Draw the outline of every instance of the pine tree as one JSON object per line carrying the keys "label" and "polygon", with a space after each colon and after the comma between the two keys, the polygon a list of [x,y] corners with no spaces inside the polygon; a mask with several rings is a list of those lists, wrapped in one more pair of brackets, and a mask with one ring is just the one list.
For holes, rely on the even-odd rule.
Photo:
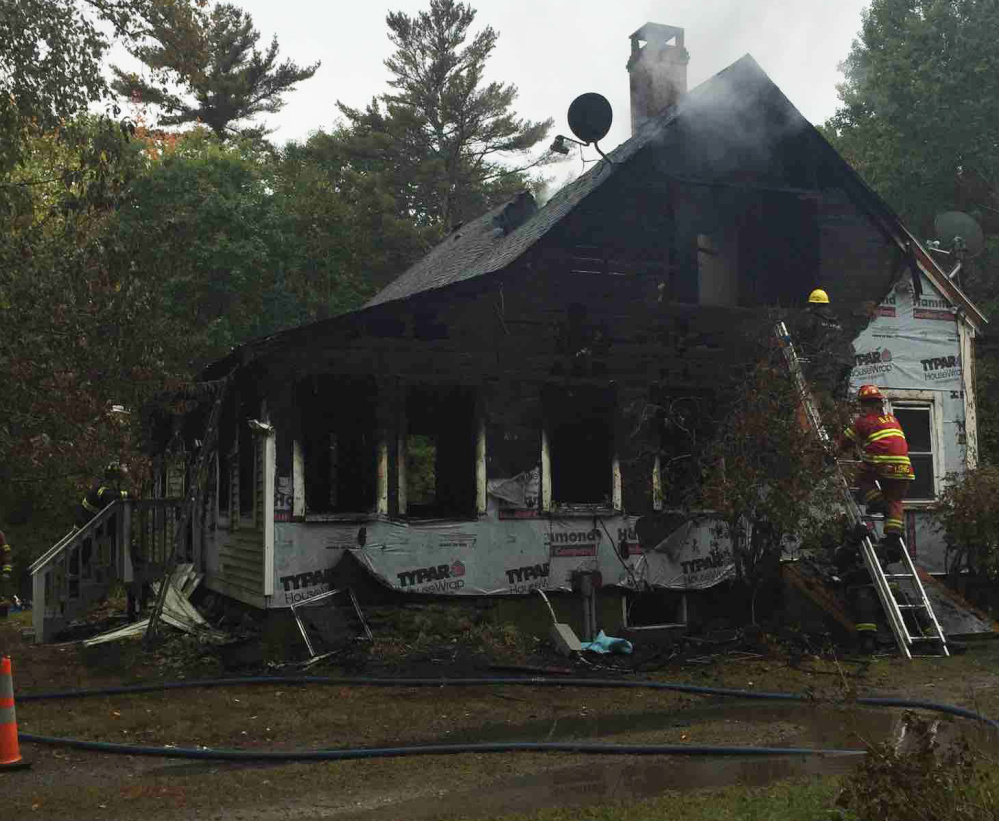
{"label": "pine tree", "polygon": [[[275,36],[265,51],[258,50],[259,32],[254,28],[251,15],[231,4],[219,4],[206,14],[198,8],[181,3],[166,3],[155,8],[150,16],[148,39],[130,52],[152,70],[151,81],[115,66],[113,87],[121,94],[159,107],[165,114],[160,119],[161,125],[177,125],[201,121],[220,137],[238,133],[245,135],[262,135],[264,131],[260,126],[239,128],[236,124],[264,113],[275,113],[283,107],[283,95],[301,81],[311,78],[319,68],[320,62],[302,68],[290,59],[278,64],[278,43]],[[168,91],[168,81],[180,87],[180,93]]]}
{"label": "pine tree", "polygon": [[511,109],[518,94],[516,85],[484,81],[485,65],[496,44],[499,34],[488,25],[469,39],[476,11],[456,0],[431,0],[429,9],[414,16],[394,11],[385,18],[395,53],[384,62],[392,74],[390,84],[394,90],[375,99],[362,111],[337,103],[351,125],[356,160],[373,172],[389,175],[399,211],[421,225],[437,225],[446,230],[458,222],[470,219],[532,182],[525,172],[551,160],[551,155],[531,157],[531,150],[548,135],[553,120],[535,122],[519,119]]}

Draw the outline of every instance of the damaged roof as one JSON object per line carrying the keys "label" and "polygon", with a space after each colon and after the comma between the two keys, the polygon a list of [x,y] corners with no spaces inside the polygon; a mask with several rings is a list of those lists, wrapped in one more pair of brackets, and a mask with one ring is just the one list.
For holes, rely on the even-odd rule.
{"label": "damaged roof", "polygon": [[[731,138],[732,132],[742,129],[741,139],[764,141],[768,134],[755,133],[745,125],[763,107],[790,128],[804,132],[849,197],[926,276],[979,334],[988,320],[948,276],[891,209],[861,178],[813,125],[806,120],[750,55],[746,55],[686,94],[679,102],[644,123],[637,133],[607,154],[611,162],[602,159],[561,189],[539,209],[530,193],[524,192],[476,219],[454,229],[447,237],[360,308],[332,318],[299,326],[248,342],[206,369],[205,375],[219,373],[277,343],[287,343],[298,334],[309,334],[326,323],[337,323],[366,310],[443,289],[504,270],[526,254],[588,198],[647,147],[663,141],[675,125],[716,118],[713,128],[719,142]],[[871,294],[871,299],[878,300],[887,294]]]}
{"label": "damaged roof", "polygon": [[749,54],[690,91],[676,104],[645,123],[638,132],[608,154],[613,165],[603,159],[559,191],[541,208],[536,208],[531,195],[523,191],[515,199],[454,230],[425,257],[413,265],[366,303],[364,309],[400,300],[498,272],[515,262],[569,215],[579,205],[644,148],[662,139],[669,129],[679,121],[722,110],[736,128],[744,115],[764,101],[794,127],[807,131],[848,194],[925,273],[934,285],[957,307],[979,333],[987,322],[984,315],[950,279],[926,250],[905,227],[889,206],[869,187],[814,126],[806,120]]}

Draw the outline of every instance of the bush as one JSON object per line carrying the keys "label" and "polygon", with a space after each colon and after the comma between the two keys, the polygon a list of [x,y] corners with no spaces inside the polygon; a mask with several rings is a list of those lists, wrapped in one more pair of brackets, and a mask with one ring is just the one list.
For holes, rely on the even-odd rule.
{"label": "bush", "polygon": [[949,551],[948,571],[955,574],[966,568],[974,573],[991,578],[999,577],[999,505],[995,504],[999,496],[999,466],[985,465],[969,471],[960,478],[950,482],[940,497],[936,513],[938,529],[943,532]]}
{"label": "bush", "polygon": [[930,723],[912,714],[907,714],[908,735],[913,741],[912,748],[904,753],[889,741],[873,748],[846,781],[836,804],[846,811],[846,818],[885,821],[995,821],[999,816],[999,774],[994,757],[977,751],[963,738],[944,750],[940,750]]}

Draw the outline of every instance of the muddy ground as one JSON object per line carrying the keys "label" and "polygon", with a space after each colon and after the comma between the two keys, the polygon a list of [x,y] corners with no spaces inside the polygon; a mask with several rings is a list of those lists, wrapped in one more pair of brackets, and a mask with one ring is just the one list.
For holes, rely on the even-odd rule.
{"label": "muddy ground", "polygon": [[[590,665],[564,661],[543,644],[500,627],[465,631],[456,638],[428,633],[420,638],[379,635],[307,671],[314,675],[424,676],[517,675],[504,667],[557,665],[585,677],[659,680],[755,690],[812,692],[817,702],[805,706],[723,700],[656,691],[511,686],[475,687],[241,686],[59,701],[23,702],[16,708],[21,732],[140,744],[274,750],[492,741],[594,740],[628,742],[856,748],[905,735],[901,714],[848,706],[852,695],[893,694],[958,704],[999,716],[999,642],[975,642],[963,656],[904,661],[894,656],[856,659],[773,641],[748,645],[733,636],[702,640],[670,651],[638,648],[635,656],[594,659]],[[350,819],[493,818],[555,806],[590,807],[682,791],[708,790],[727,784],[761,785],[788,778],[807,779],[845,772],[853,763],[844,757],[736,758],[635,757],[532,753],[442,755],[328,763],[236,764],[106,755],[24,743],[22,753],[34,763],[30,771],[0,774],[4,818],[215,819]],[[28,645],[20,640],[17,619],[0,622],[0,637],[13,654],[16,694],[228,674],[218,652],[175,636],[153,653],[132,642],[97,647]],[[300,668],[261,665],[242,674],[300,674]],[[958,733],[966,724],[945,719],[939,727],[943,738]]]}

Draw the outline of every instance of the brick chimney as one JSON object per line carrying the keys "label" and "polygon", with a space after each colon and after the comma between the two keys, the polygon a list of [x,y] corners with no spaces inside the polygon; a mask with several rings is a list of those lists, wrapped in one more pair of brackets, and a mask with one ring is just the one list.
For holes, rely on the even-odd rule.
{"label": "brick chimney", "polygon": [[687,90],[687,64],[690,56],[684,47],[684,29],[650,22],[631,35],[631,54],[626,67],[630,76],[630,90],[632,135],[646,121],[677,101]]}

